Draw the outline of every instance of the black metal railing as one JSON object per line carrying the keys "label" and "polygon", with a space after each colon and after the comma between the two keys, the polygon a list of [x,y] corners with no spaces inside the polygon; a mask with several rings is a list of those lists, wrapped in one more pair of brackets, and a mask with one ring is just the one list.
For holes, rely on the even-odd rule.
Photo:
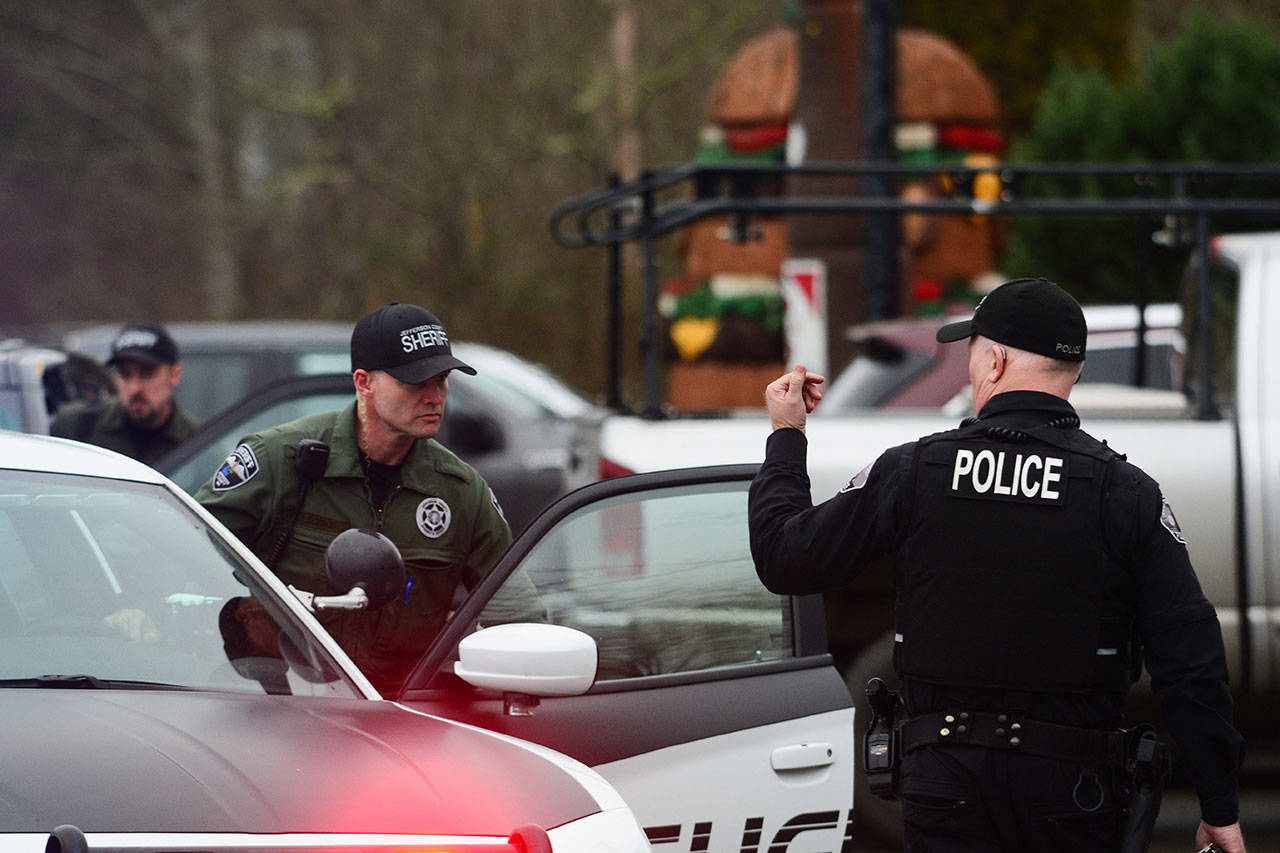
{"label": "black metal railing", "polygon": [[[1111,164],[1089,163],[966,165],[962,164],[910,165],[871,163],[815,163],[798,166],[763,164],[686,164],[648,170],[629,183],[612,180],[608,186],[568,200],[554,208],[549,221],[553,238],[566,248],[605,247],[611,250],[611,310],[618,310],[621,273],[619,246],[634,242],[640,246],[644,292],[642,346],[646,382],[644,416],[660,417],[659,362],[655,241],[707,217],[730,217],[730,239],[749,240],[753,216],[952,214],[1031,217],[1109,217],[1164,222],[1164,234],[1175,234],[1202,258],[1208,258],[1209,241],[1216,225],[1226,220],[1280,220],[1280,165],[1181,163]],[[793,195],[787,193],[789,179],[802,178],[806,190],[828,177],[842,189],[854,182],[845,179],[873,177],[894,181],[932,179],[951,190],[940,198],[909,201],[890,196],[853,194]],[[1201,418],[1217,417],[1212,386],[1212,335],[1209,263],[1199,264],[1197,337],[1201,362],[1196,411]],[[610,376],[610,403],[621,402],[617,372]],[[611,367],[618,365],[619,332],[611,337]],[[1141,325],[1146,296],[1144,285],[1135,296]],[[1077,193],[1063,187],[1072,180],[1082,183]],[[617,316],[611,316],[610,329],[621,330]]]}

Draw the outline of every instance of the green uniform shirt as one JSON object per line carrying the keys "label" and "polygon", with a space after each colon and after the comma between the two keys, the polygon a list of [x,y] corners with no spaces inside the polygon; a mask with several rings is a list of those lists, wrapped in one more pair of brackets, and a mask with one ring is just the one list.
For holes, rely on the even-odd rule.
{"label": "green uniform shirt", "polygon": [[156,429],[143,429],[136,426],[129,419],[122,403],[116,397],[100,402],[72,402],[60,408],[50,426],[50,435],[86,442],[115,451],[152,465],[171,449],[198,429],[198,424],[182,411],[175,402],[173,411],[167,423]]}
{"label": "green uniform shirt", "polygon": [[374,611],[320,611],[318,618],[376,686],[385,692],[398,686],[442,627],[460,583],[471,588],[492,569],[512,538],[497,501],[481,475],[433,439],[417,440],[401,467],[401,483],[391,494],[380,513],[372,506],[369,487],[356,440],[356,407],[354,402],[343,410],[308,416],[246,437],[195,497],[260,557],[267,560],[295,512],[300,484],[294,462],[300,439],[318,439],[330,445],[330,454],[323,477],[310,486],[291,539],[273,567],[279,578],[300,589],[324,596],[349,592],[330,588],[324,576],[324,550],[339,533],[352,527],[375,528],[394,541],[402,554],[410,580],[399,598]]}

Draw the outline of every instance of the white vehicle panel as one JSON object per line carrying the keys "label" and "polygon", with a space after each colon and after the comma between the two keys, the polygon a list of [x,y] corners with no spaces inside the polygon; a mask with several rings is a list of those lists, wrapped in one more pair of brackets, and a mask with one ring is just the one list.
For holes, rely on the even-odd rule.
{"label": "white vehicle panel", "polygon": [[1231,421],[1157,420],[1086,420],[1082,427],[1111,446],[1156,480],[1175,514],[1206,596],[1220,606],[1236,604],[1236,485],[1235,434]]}
{"label": "white vehicle panel", "polygon": [[652,848],[645,842],[634,815],[624,807],[601,812],[549,830],[548,834],[555,853],[631,853],[648,853]]}
{"label": "white vehicle panel", "polygon": [[1240,266],[1239,305],[1253,307],[1237,312],[1237,336],[1236,417],[1239,427],[1242,510],[1246,551],[1244,555],[1252,649],[1252,683],[1263,692],[1275,689],[1280,656],[1280,435],[1280,383],[1274,368],[1280,355],[1280,340],[1274,333],[1276,319],[1280,314],[1280,298],[1274,285],[1280,276],[1280,243],[1275,234],[1226,236],[1217,241],[1219,250]]}
{"label": "white vehicle panel", "polygon": [[[713,737],[601,765],[596,768],[630,802],[641,825],[647,828],[655,852],[705,850],[711,853],[737,853],[783,847],[790,853],[813,853],[840,849],[847,832],[853,800],[854,748],[854,711],[850,708]],[[804,764],[793,769],[774,770],[775,756],[790,764]],[[796,755],[807,756],[804,761],[792,761]],[[717,780],[714,786],[705,785],[707,779]]]}

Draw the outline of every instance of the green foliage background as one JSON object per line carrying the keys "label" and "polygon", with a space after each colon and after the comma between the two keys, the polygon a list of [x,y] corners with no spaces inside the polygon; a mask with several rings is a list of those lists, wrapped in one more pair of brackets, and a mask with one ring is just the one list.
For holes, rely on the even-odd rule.
{"label": "green foliage background", "polygon": [[1094,69],[1106,77],[1116,77],[1130,68],[1131,25],[1134,19],[1134,0],[1077,0],[1068,4],[1058,0],[1021,0],[1011,3],[976,3],[971,0],[901,0],[900,25],[928,30],[950,39],[974,60],[996,87],[1002,109],[1004,129],[1013,136],[1030,128],[1040,93],[1058,63],[1067,62]]}
{"label": "green foliage background", "polygon": [[[1280,162],[1280,38],[1275,31],[1239,14],[1218,15],[1195,10],[1172,40],[1154,45],[1129,74],[1116,81],[1097,68],[1065,63],[1053,72],[1040,99],[1029,134],[1013,144],[1008,159],[1014,162]],[[1105,302],[1132,298],[1139,256],[1134,247],[1146,237],[1141,225],[1132,221],[1020,219],[1012,223],[1011,244],[1003,268],[1008,275],[1044,274],[1071,288],[1082,299]],[[1135,189],[1124,182],[1043,180],[1035,185],[1034,194],[1052,193],[1075,197],[1133,196]],[[1153,298],[1174,298],[1185,251],[1157,249],[1153,257]],[[1204,187],[1218,197],[1265,190],[1269,188],[1220,182]],[[1251,230],[1277,223],[1231,221],[1214,223],[1215,230]]]}

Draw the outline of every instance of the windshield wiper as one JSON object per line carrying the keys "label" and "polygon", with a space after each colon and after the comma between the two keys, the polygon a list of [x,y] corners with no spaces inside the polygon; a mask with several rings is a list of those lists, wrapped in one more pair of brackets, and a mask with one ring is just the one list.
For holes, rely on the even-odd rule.
{"label": "windshield wiper", "polygon": [[167,683],[117,679],[105,679],[86,674],[47,674],[38,676],[22,678],[0,679],[0,687],[62,688],[79,689],[139,689],[182,690],[195,689],[187,686]]}

